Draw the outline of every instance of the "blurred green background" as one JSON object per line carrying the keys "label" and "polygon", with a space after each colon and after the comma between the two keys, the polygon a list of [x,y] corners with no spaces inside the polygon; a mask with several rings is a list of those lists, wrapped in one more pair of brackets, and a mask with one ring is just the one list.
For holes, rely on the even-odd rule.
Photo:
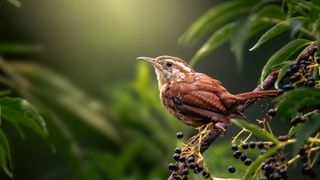
{"label": "blurred green background", "polygon": [[[156,1],[144,0],[74,0],[70,1],[60,0],[35,0],[21,1],[21,7],[17,8],[5,0],[1,0],[0,5],[0,55],[6,59],[7,65],[31,85],[24,87],[18,79],[11,78],[19,84],[12,95],[21,95],[35,105],[43,115],[49,130],[48,140],[41,139],[29,130],[23,130],[26,138],[22,138],[15,128],[5,123],[0,126],[8,136],[12,154],[14,179],[35,179],[39,180],[68,179],[165,179],[168,175],[167,164],[172,161],[173,149],[181,143],[175,139],[176,131],[182,131],[189,137],[193,130],[174,119],[163,110],[160,104],[155,76],[152,68],[134,59],[139,56],[175,55],[189,60],[198,48],[183,47],[176,42],[186,29],[202,14],[212,6],[223,1],[203,0],[160,0]],[[227,46],[220,48],[212,55],[196,65],[196,70],[206,73],[222,81],[228,90],[234,93],[249,91],[256,86],[261,69],[268,56],[286,40],[287,36],[280,36],[279,43],[266,44],[264,48],[251,53],[245,52],[243,70],[237,73],[234,57]],[[215,176],[222,177],[232,177],[227,172],[227,165],[238,163],[231,156],[229,137],[236,133],[237,129],[232,127],[227,137],[215,143],[215,147],[205,154],[209,155],[208,164]],[[248,112],[248,117],[257,117],[263,113],[252,107]],[[0,179],[10,179],[2,171]],[[232,178],[242,173],[241,169]]]}

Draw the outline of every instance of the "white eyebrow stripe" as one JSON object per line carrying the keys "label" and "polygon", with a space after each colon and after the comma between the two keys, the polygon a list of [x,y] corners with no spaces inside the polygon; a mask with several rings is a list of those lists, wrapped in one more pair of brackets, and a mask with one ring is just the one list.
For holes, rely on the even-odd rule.
{"label": "white eyebrow stripe", "polygon": [[170,59],[167,59],[170,61],[177,64],[184,69],[184,70],[188,72],[192,72],[192,69],[184,64],[184,63],[178,61],[174,61]]}

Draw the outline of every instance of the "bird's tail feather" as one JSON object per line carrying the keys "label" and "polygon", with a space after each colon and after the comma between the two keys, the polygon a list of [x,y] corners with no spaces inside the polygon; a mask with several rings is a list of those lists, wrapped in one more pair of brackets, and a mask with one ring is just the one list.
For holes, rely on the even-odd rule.
{"label": "bird's tail feather", "polygon": [[242,99],[245,99],[247,101],[253,101],[263,98],[271,97],[275,97],[278,96],[281,91],[277,90],[263,90],[265,91],[260,91],[256,92],[252,91],[253,92],[249,92],[238,94],[236,96]]}

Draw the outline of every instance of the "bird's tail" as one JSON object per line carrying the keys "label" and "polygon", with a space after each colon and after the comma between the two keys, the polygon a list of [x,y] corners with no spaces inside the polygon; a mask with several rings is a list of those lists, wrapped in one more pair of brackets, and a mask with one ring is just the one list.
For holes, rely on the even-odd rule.
{"label": "bird's tail", "polygon": [[282,92],[278,90],[263,90],[265,91],[261,91],[253,92],[255,91],[249,92],[239,94],[235,95],[240,98],[250,102],[251,101],[255,101],[262,98],[273,97],[279,96],[278,95]]}

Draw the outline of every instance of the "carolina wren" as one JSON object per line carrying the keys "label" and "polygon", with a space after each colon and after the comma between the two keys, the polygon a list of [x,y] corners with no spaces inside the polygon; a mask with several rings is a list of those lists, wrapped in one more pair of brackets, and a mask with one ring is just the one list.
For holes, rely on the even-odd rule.
{"label": "carolina wren", "polygon": [[150,63],[154,66],[157,77],[160,94],[160,98],[163,106],[174,116],[186,124],[194,127],[198,127],[213,122],[214,124],[225,123],[229,123],[231,117],[242,116],[242,112],[237,108],[245,103],[251,103],[261,98],[277,96],[279,92],[278,90],[268,90],[256,92],[248,92],[235,95],[231,94],[225,89],[220,81],[212,78],[202,73],[197,72],[190,67],[187,63],[178,57],[166,56],[160,56],[156,58],[144,57],[139,57],[136,59],[145,61]]}

